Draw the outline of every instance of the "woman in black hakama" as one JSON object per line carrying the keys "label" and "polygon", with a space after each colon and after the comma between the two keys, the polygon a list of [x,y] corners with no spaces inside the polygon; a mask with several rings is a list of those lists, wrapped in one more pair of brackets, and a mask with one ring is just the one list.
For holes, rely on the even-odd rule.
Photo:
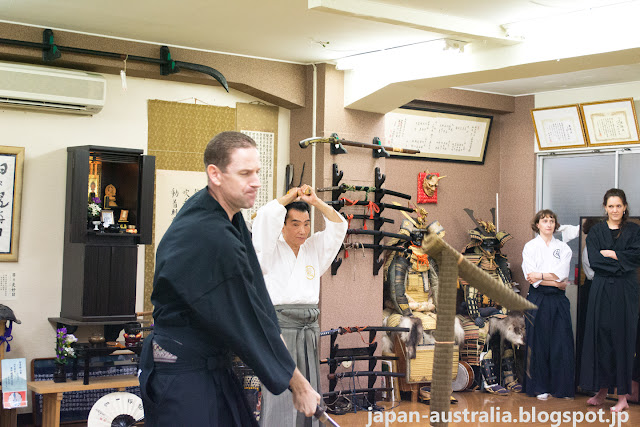
{"label": "woman in black hakama", "polygon": [[597,391],[596,395],[588,400],[589,405],[599,405],[603,403],[610,388],[617,387],[618,403],[610,409],[616,413],[628,408],[626,393],[631,393],[631,386],[638,321],[639,297],[637,270],[640,265],[640,226],[627,220],[629,213],[626,196],[622,190],[610,188],[605,195],[604,204],[608,219],[592,227],[586,239],[586,244],[590,264],[595,273],[591,287],[587,312],[581,364],[580,388],[590,391]]}

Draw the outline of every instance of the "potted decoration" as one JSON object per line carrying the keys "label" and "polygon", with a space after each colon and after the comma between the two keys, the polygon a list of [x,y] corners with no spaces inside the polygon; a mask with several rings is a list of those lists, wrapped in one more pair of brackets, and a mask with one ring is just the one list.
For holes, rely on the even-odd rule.
{"label": "potted decoration", "polygon": [[65,327],[57,329],[56,346],[56,352],[55,367],[53,377],[53,381],[57,383],[66,381],[65,365],[68,363],[69,359],[76,358],[75,351],[72,346],[73,343],[77,342],[77,338],[72,334],[67,334],[67,330]]}
{"label": "potted decoration", "polygon": [[89,202],[88,207],[87,213],[89,221],[94,225],[93,231],[99,231],[98,227],[101,223],[100,218],[100,213],[102,209],[100,205],[102,201],[97,197],[92,197]]}

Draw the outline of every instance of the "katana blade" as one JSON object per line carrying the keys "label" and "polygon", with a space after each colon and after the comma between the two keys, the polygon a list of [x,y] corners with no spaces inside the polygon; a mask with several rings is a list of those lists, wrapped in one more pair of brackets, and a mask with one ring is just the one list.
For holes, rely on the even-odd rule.
{"label": "katana blade", "polygon": [[326,412],[320,405],[317,405],[317,407],[314,416],[323,424],[327,426],[334,427],[340,427]]}

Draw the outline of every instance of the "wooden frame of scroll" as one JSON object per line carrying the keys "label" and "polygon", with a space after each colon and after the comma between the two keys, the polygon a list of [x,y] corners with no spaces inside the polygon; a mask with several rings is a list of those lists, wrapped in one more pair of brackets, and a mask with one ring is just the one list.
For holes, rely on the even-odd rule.
{"label": "wooden frame of scroll", "polygon": [[22,189],[23,168],[25,152],[25,147],[0,146],[0,261],[18,261],[18,249],[20,228]]}
{"label": "wooden frame of scroll", "polygon": [[626,98],[580,104],[580,108],[583,116],[586,134],[589,146],[619,145],[622,144],[636,144],[640,142],[637,119],[633,98]]}
{"label": "wooden frame of scroll", "polygon": [[533,109],[531,111],[537,143],[540,150],[549,150],[586,147],[587,143],[582,123],[579,104]]}
{"label": "wooden frame of scroll", "polygon": [[394,152],[388,153],[393,157],[411,158],[425,160],[451,161],[478,164],[484,164],[484,160],[493,117],[483,115],[442,111],[415,107],[400,107],[385,115],[385,137],[383,145],[401,148],[417,149],[421,153],[413,154]]}

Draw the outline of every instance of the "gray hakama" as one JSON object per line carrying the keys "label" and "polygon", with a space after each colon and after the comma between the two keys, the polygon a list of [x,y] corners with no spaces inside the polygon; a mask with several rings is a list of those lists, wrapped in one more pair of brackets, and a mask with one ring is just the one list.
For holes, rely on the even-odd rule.
{"label": "gray hakama", "polygon": [[[277,305],[275,308],[283,338],[291,355],[301,373],[310,383],[313,388],[320,394],[320,383],[318,367],[318,354],[319,328],[318,320],[319,312],[317,305],[305,304],[292,304],[290,305]],[[314,418],[307,418],[301,413],[295,410],[291,404],[292,399],[291,392],[288,390],[277,396],[271,393],[263,387],[262,392],[263,403],[260,418],[260,426],[267,427],[286,427],[319,426],[318,420]]]}

